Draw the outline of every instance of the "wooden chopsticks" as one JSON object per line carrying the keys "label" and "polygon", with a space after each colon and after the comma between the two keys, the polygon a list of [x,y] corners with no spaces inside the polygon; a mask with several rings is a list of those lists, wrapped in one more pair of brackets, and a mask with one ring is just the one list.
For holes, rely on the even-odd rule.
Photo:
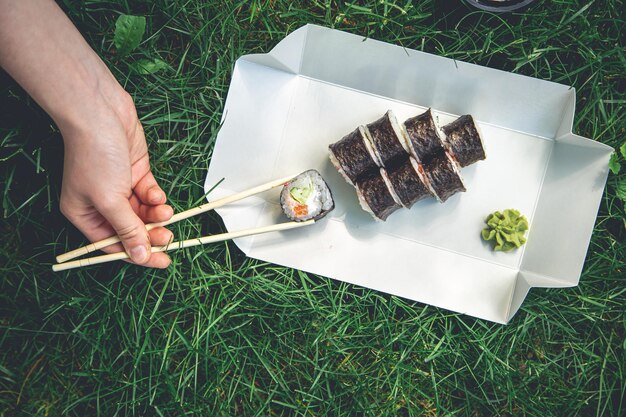
{"label": "wooden chopsticks", "polygon": [[[165,226],[231,203],[285,184],[297,175],[281,178],[217,200],[173,215],[168,221],[156,223],[147,224],[145,229],[150,230],[161,226]],[[53,270],[57,271],[116,260],[129,258],[125,252],[114,253],[80,260],[68,263],[67,261],[103,248],[121,241],[117,235],[107,238],[76,249],[60,255],[56,257],[58,264],[53,265]],[[294,228],[311,224],[315,221],[307,222],[290,222],[253,229],[249,229],[241,231],[203,237],[176,242],[163,246],[152,247],[152,252],[159,252],[226,240],[250,235]]]}
{"label": "wooden chopsticks", "polygon": [[[169,251],[227,240],[276,231],[280,231],[292,229],[310,225],[315,223],[315,219],[302,222],[288,222],[256,228],[248,229],[240,231],[208,236],[180,241],[165,245],[152,247],[152,253]],[[117,252],[109,254],[81,259],[53,265],[53,271],[60,271],[118,260],[130,258],[126,252]]]}

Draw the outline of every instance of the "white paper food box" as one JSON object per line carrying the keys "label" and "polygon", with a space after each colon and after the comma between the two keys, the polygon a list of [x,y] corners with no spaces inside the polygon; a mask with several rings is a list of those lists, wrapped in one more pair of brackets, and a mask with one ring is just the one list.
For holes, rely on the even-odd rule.
{"label": "white paper food box", "polygon": [[[219,184],[207,197],[211,201],[272,180],[313,168],[321,172],[334,193],[336,208],[326,219],[306,228],[236,239],[236,244],[247,256],[298,269],[504,324],[514,315],[531,287],[571,287],[578,283],[606,179],[612,148],[571,133],[575,102],[575,88],[457,61],[309,24],[291,33],[267,54],[244,55],[236,62],[219,132],[205,185],[205,192]],[[401,121],[431,108],[441,127],[463,114],[473,114],[482,132],[488,158],[461,170],[467,190],[440,204],[432,198],[395,212],[384,222],[378,222],[360,208],[354,188],[344,181],[328,160],[328,146],[360,125],[371,122],[391,108]],[[526,246],[512,253],[495,252],[479,237],[488,213],[509,208],[519,209],[531,223]],[[218,209],[229,232],[286,221],[279,204],[279,188]]]}

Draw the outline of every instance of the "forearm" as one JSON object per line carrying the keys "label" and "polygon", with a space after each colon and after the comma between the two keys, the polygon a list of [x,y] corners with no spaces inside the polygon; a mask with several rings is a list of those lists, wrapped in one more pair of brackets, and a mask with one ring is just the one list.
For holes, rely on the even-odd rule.
{"label": "forearm", "polygon": [[65,126],[72,126],[83,120],[88,120],[93,109],[102,106],[98,101],[113,101],[120,94],[121,88],[105,65],[91,48],[60,8],[51,0],[0,0],[0,64],[39,104],[54,120],[61,129]]}

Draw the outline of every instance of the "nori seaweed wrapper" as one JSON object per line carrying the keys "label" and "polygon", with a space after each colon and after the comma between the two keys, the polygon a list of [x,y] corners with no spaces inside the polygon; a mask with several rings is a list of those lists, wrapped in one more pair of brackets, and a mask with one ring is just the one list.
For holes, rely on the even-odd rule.
{"label": "nori seaweed wrapper", "polygon": [[431,192],[420,176],[417,171],[418,167],[418,163],[411,156],[387,171],[391,184],[396,194],[402,203],[404,207],[409,208],[416,202],[424,198],[431,196]]}
{"label": "nori seaweed wrapper", "polygon": [[466,191],[458,169],[454,166],[454,162],[448,154],[444,152],[431,159],[429,163],[424,166],[425,173],[432,188],[439,200],[443,203],[450,197],[456,193]]}
{"label": "nori seaweed wrapper", "polygon": [[438,133],[430,108],[426,112],[408,119],[403,123],[408,136],[410,143],[413,148],[417,160],[421,163],[426,163],[435,156],[441,154],[444,150],[444,144]]}
{"label": "nori seaweed wrapper", "polygon": [[463,115],[456,120],[449,124],[444,126],[442,129],[446,136],[446,141],[450,150],[462,168],[481,160],[484,160],[486,157],[481,138],[471,115]]}
{"label": "nori seaweed wrapper", "polygon": [[373,215],[379,219],[384,221],[392,213],[401,207],[394,198],[385,181],[381,172],[376,173],[371,176],[360,179],[356,186],[360,197],[367,205],[370,209]]}
{"label": "nori seaweed wrapper", "polygon": [[367,147],[364,141],[368,140],[364,135],[361,129],[357,128],[337,142],[333,144],[329,145],[329,149],[345,174],[354,185],[358,179],[363,174],[378,170],[378,166],[376,162]]}
{"label": "nori seaweed wrapper", "polygon": [[389,111],[383,117],[371,123],[366,125],[372,144],[377,152],[383,167],[387,168],[393,165],[397,160],[405,157],[408,154],[402,145],[402,139],[398,136],[398,132],[393,128],[392,117],[397,125],[393,112]]}

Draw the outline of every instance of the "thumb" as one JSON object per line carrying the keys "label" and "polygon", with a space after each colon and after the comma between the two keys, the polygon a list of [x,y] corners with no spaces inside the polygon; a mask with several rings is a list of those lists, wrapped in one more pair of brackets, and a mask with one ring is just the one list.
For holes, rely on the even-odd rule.
{"label": "thumb", "polygon": [[137,215],[126,198],[121,197],[100,207],[96,206],[96,208],[112,226],[120,238],[125,250],[134,263],[143,264],[150,260],[151,250],[149,236],[144,223]]}

